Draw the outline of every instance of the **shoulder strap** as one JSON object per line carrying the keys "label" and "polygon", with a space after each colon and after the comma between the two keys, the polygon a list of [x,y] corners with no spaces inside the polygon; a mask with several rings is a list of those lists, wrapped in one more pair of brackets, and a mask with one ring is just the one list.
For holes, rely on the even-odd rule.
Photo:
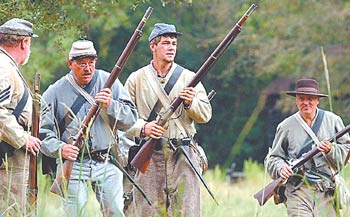
{"label": "shoulder strap", "polygon": [[[65,130],[72,120],[71,115],[72,117],[72,113],[75,115],[79,112],[81,108],[86,101],[85,97],[80,94],[79,94],[77,98],[74,102],[71,107],[71,111],[68,111],[61,121],[60,123],[62,123],[59,128],[60,135],[62,136]],[[83,88],[87,93],[91,93],[92,90],[96,83],[97,79],[98,70],[95,70],[94,75],[90,83]],[[75,86],[73,85],[72,85],[73,87]]]}
{"label": "shoulder strap", "polygon": [[24,93],[21,99],[14,110],[12,114],[17,118],[15,119],[18,119],[24,108],[28,100],[29,94],[27,89],[25,85],[24,88]]}
{"label": "shoulder strap", "polygon": [[[315,135],[316,135],[319,130],[321,124],[324,116],[325,112],[324,110],[319,109],[317,117],[314,124],[311,128]],[[297,154],[298,158],[303,154],[311,150],[313,142],[312,142],[313,140],[310,134],[309,132],[307,137],[304,143],[305,145],[301,150],[299,154],[298,155]],[[301,121],[297,116],[297,119],[303,127],[302,119]],[[308,132],[304,127],[303,128]]]}
{"label": "shoulder strap", "polygon": [[[168,95],[172,89],[177,81],[180,75],[184,69],[184,68],[179,65],[177,65],[177,66],[174,70],[173,74],[172,74],[164,88],[165,91]],[[162,104],[160,100],[158,99],[149,116],[147,120],[147,122],[149,122],[155,119],[160,110],[162,106]]]}

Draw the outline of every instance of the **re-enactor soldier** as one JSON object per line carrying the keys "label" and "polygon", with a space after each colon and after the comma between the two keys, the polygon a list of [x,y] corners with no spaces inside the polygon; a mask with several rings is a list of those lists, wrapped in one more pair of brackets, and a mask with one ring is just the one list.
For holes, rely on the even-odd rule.
{"label": "re-enactor soldier", "polygon": [[[123,216],[123,187],[122,183],[123,175],[121,171],[108,160],[112,149],[117,145],[117,130],[126,131],[137,121],[137,111],[127,92],[118,79],[111,88],[103,88],[110,74],[103,70],[95,69],[97,54],[92,42],[87,40],[80,40],[73,43],[69,54],[68,65],[71,71],[52,85],[44,92],[42,105],[44,111],[47,111],[43,117],[42,126],[42,132],[46,132],[46,137],[43,141],[42,151],[45,155],[57,159],[57,173],[61,172],[61,161],[66,159],[74,162],[69,182],[67,197],[62,199],[66,216],[86,216],[85,207],[88,197],[88,190],[86,182],[90,182],[104,216]],[[81,123],[95,102],[101,104],[101,110],[94,123],[87,131],[82,150],[72,144],[81,126]]]}
{"label": "re-enactor soldier", "polygon": [[12,18],[0,26],[0,123],[0,216],[17,216],[26,214],[28,177],[29,171],[29,152],[35,155],[39,152],[41,141],[37,138],[31,136],[30,131],[32,116],[32,99],[30,89],[25,80],[18,67],[27,63],[30,56],[31,48],[31,37],[38,37],[33,32],[33,24],[25,20],[17,18]]}
{"label": "re-enactor soldier", "polygon": [[[195,87],[186,87],[195,74],[174,62],[177,48],[177,38],[181,35],[172,24],[156,23],[149,37],[149,45],[153,57],[151,63],[132,73],[127,80],[125,85],[137,107],[139,118],[136,123],[128,132],[132,135],[142,140],[148,138],[159,139],[147,170],[145,174],[138,172],[135,177],[135,181],[140,184],[154,205],[150,207],[139,192],[134,190],[134,200],[125,213],[130,216],[200,216],[200,181],[184,156],[178,151],[174,152],[169,146],[169,142],[176,147],[183,146],[194,163],[199,167],[196,157],[197,145],[193,138],[196,132],[194,123],[206,123],[211,119],[212,109],[205,89],[201,82]],[[161,110],[154,109],[160,93],[155,87],[168,89],[166,96],[171,100],[179,96],[183,99],[183,103],[164,127],[159,126],[155,121],[158,114],[162,114],[167,107],[160,106]]]}
{"label": "re-enactor soldier", "polygon": [[[334,175],[343,168],[348,151],[350,147],[350,139],[347,133],[332,144],[327,140],[333,137],[338,132],[345,128],[342,119],[332,112],[323,110],[318,107],[321,98],[328,96],[319,92],[318,82],[313,79],[301,79],[296,82],[295,91],[288,91],[287,94],[295,97],[298,112],[287,118],[278,125],[272,147],[268,155],[265,160],[265,165],[270,176],[274,179],[281,177],[287,179],[285,193],[288,216],[310,217],[327,216],[336,216],[337,211],[334,206]],[[320,152],[307,162],[295,174],[291,167],[291,163],[300,158],[314,147],[315,143]]]}

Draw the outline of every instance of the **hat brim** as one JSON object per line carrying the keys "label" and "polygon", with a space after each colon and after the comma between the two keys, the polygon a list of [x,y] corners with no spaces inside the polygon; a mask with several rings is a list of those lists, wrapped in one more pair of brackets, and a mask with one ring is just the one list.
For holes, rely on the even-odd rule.
{"label": "hat brim", "polygon": [[97,55],[92,55],[88,54],[90,55],[83,55],[72,57],[71,56],[70,60],[76,60],[84,58],[89,57],[97,58]]}
{"label": "hat brim", "polygon": [[167,35],[176,35],[178,37],[184,35],[180,32],[164,32],[156,35],[151,38],[149,38],[149,42],[150,42],[157,37]]}
{"label": "hat brim", "polygon": [[317,93],[304,92],[300,91],[286,91],[285,93],[288,95],[295,97],[296,97],[297,94],[309,95],[313,96],[324,97],[328,97],[328,95],[327,94]]}

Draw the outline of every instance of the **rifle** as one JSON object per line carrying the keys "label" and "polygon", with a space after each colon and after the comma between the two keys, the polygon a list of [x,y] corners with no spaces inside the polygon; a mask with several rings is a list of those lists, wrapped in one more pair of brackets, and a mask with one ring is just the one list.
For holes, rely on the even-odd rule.
{"label": "rifle", "polygon": [[[200,172],[199,172],[194,164],[188,155],[186,150],[185,150],[184,146],[180,146],[177,148],[179,148],[187,160],[189,162],[191,167],[199,178],[208,192],[212,198],[216,203],[218,206],[219,204],[215,198],[212,192],[208,186]],[[171,149],[175,152],[176,150],[175,146],[173,145],[171,141],[169,141],[169,145]]]}
{"label": "rifle", "polygon": [[[206,61],[202,65],[193,78],[186,87],[193,87],[197,85],[207,72],[213,65],[219,57],[226,49],[241,31],[241,27],[243,26],[250,14],[258,7],[253,3],[231,30],[225,37],[214,51]],[[157,141],[156,139],[151,138],[144,144],[142,146],[131,162],[132,165],[143,173],[145,173],[149,164],[154,150],[156,145]],[[170,107],[164,115],[164,117],[160,117],[157,122],[157,125],[164,126],[165,124],[176,110],[181,104],[183,100],[179,96],[171,103]]]}
{"label": "rifle", "polygon": [[[34,137],[38,137],[39,135],[39,122],[40,100],[40,73],[35,73],[34,76],[34,93],[33,97],[32,118],[32,131],[31,135]],[[37,182],[37,157],[32,154],[30,154],[29,173],[29,200],[30,206],[36,210],[37,200],[38,187]]]}
{"label": "rifle", "polygon": [[141,194],[150,206],[152,206],[152,202],[151,201],[147,196],[145,192],[143,190],[135,181],[124,168],[119,162],[113,155],[109,155],[109,159],[112,164],[113,164],[125,174],[128,179],[136,188]]}
{"label": "rifle", "polygon": [[[260,206],[264,205],[269,198],[273,195],[274,191],[276,191],[279,185],[284,181],[282,177],[279,177],[279,178],[273,181],[266,186],[254,195],[254,198],[258,200]],[[292,166],[292,170],[294,171],[296,170],[306,162],[312,158],[314,156],[320,152],[317,148],[318,147],[315,147],[306,153],[304,157],[296,161]],[[347,125],[346,127],[334,135],[332,138],[328,139],[329,142],[332,142],[338,139],[350,131],[350,125]]]}
{"label": "rifle", "polygon": [[[142,35],[142,30],[145,24],[152,12],[153,8],[149,7],[146,11],[143,17],[139,23],[128,43],[111,72],[103,88],[111,88],[113,84],[120,74],[127,60],[134,49],[138,41]],[[62,166],[62,172],[58,174],[51,187],[50,191],[64,198],[66,192],[62,191],[67,189],[74,161],[65,160]],[[92,126],[96,119],[99,114],[101,108],[101,104],[96,104],[91,107],[88,113],[84,119],[77,135],[75,141],[73,145],[79,147],[81,150],[81,144],[82,144],[88,128]]]}

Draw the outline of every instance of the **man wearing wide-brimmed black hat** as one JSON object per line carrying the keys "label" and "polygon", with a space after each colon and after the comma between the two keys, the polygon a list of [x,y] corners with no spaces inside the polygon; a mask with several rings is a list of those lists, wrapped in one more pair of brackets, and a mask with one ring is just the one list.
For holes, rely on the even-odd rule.
{"label": "man wearing wide-brimmed black hat", "polygon": [[29,131],[31,125],[32,109],[32,99],[29,88],[20,71],[18,66],[26,64],[29,58],[31,50],[31,41],[32,37],[38,37],[33,32],[33,24],[25,20],[17,18],[12,18],[0,26],[0,124],[0,205],[0,214],[6,215],[21,216],[26,215],[26,190],[29,166],[29,153],[36,155],[39,151],[41,143],[40,140],[32,136]]}
{"label": "man wearing wide-brimmed black hat", "polygon": [[[350,148],[350,138],[348,133],[333,143],[326,140],[333,137],[338,132],[345,128],[342,119],[334,113],[317,108],[321,98],[328,96],[320,92],[318,82],[313,79],[301,79],[296,82],[295,90],[286,92],[286,94],[295,97],[298,112],[287,118],[278,125],[272,147],[268,155],[265,160],[265,165],[270,176],[274,179],[281,177],[287,181],[284,195],[287,201],[283,201],[287,207],[288,216],[336,216],[338,210],[334,204],[334,194],[335,188],[334,175],[343,168],[347,154]],[[294,161],[302,158],[304,154],[311,150],[315,145],[320,152],[311,159],[305,163],[302,169],[295,173],[291,169]]]}

